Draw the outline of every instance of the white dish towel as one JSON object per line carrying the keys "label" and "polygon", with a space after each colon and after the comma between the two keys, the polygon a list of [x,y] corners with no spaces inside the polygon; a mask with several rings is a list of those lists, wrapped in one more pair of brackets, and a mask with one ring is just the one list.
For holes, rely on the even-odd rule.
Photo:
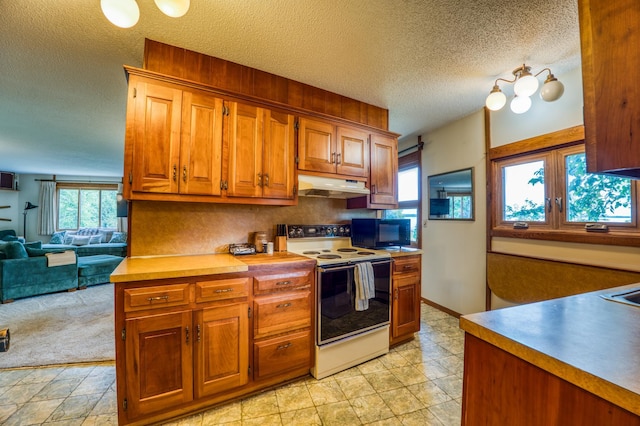
{"label": "white dish towel", "polygon": [[354,273],[355,287],[356,291],[355,298],[355,311],[363,311],[369,309],[369,299],[376,297],[375,296],[375,281],[373,268],[371,262],[362,262],[355,265]]}

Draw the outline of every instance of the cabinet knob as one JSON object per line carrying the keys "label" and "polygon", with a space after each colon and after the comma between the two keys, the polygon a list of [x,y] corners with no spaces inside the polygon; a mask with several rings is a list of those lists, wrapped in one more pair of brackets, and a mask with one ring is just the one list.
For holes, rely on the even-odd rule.
{"label": "cabinet knob", "polygon": [[262,174],[260,173],[257,174],[258,180],[257,185],[261,187],[263,186],[262,181]]}
{"label": "cabinet knob", "polygon": [[269,176],[270,175],[266,174],[264,176],[264,186],[267,187],[269,186]]}
{"label": "cabinet knob", "polygon": [[334,164],[336,162],[335,157],[336,157],[336,153],[334,152],[332,153],[331,154],[331,164]]}
{"label": "cabinet knob", "polygon": [[175,181],[177,180],[177,167],[174,163],[173,168],[173,172],[172,176],[174,182]]}
{"label": "cabinet knob", "polygon": [[187,170],[186,166],[183,166],[183,180],[186,184],[187,180]]}
{"label": "cabinet knob", "polygon": [[341,164],[341,153],[337,153],[336,156],[336,164]]}

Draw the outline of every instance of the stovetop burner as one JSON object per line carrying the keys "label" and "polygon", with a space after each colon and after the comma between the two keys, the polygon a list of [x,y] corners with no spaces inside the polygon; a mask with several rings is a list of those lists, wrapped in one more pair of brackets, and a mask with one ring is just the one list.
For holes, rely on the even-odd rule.
{"label": "stovetop burner", "polygon": [[374,255],[375,253],[368,251],[358,251],[357,255]]}
{"label": "stovetop burner", "polygon": [[321,253],[318,251],[303,251],[302,254],[307,255],[318,255]]}
{"label": "stovetop burner", "polygon": [[358,250],[354,248],[339,248],[335,251],[342,252],[355,252]]}
{"label": "stovetop burner", "polygon": [[338,259],[343,258],[339,255],[335,254],[321,254],[316,257],[319,259]]}

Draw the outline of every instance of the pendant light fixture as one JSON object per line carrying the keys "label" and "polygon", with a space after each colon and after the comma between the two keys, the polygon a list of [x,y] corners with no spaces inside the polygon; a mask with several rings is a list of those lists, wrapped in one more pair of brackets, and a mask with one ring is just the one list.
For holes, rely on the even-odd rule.
{"label": "pendant light fixture", "polygon": [[500,78],[496,79],[493,87],[485,102],[486,107],[493,111],[500,110],[506,103],[506,97],[498,85],[498,81],[514,84],[514,91],[515,95],[509,106],[514,113],[521,114],[529,110],[531,106],[531,101],[530,96],[534,94],[538,89],[539,83],[537,76],[546,71],[549,73],[540,92],[541,98],[547,102],[551,102],[560,98],[564,92],[564,85],[556,79],[549,68],[545,68],[533,76],[531,72],[531,67],[524,64],[512,72],[514,76],[514,80],[508,80]]}
{"label": "pendant light fixture", "polygon": [[[122,28],[129,28],[135,25],[139,21],[140,11],[136,0],[100,0],[101,8],[106,18],[113,24]],[[190,8],[190,0],[154,0],[157,7],[166,15],[175,18],[184,16]]]}

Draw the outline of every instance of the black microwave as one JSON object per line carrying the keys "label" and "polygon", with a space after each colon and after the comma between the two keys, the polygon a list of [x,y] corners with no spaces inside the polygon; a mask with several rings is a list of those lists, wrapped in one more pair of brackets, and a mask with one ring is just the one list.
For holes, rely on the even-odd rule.
{"label": "black microwave", "polygon": [[352,245],[361,247],[372,248],[381,248],[395,246],[406,246],[410,245],[411,226],[410,219],[352,219],[351,226],[351,235]]}

